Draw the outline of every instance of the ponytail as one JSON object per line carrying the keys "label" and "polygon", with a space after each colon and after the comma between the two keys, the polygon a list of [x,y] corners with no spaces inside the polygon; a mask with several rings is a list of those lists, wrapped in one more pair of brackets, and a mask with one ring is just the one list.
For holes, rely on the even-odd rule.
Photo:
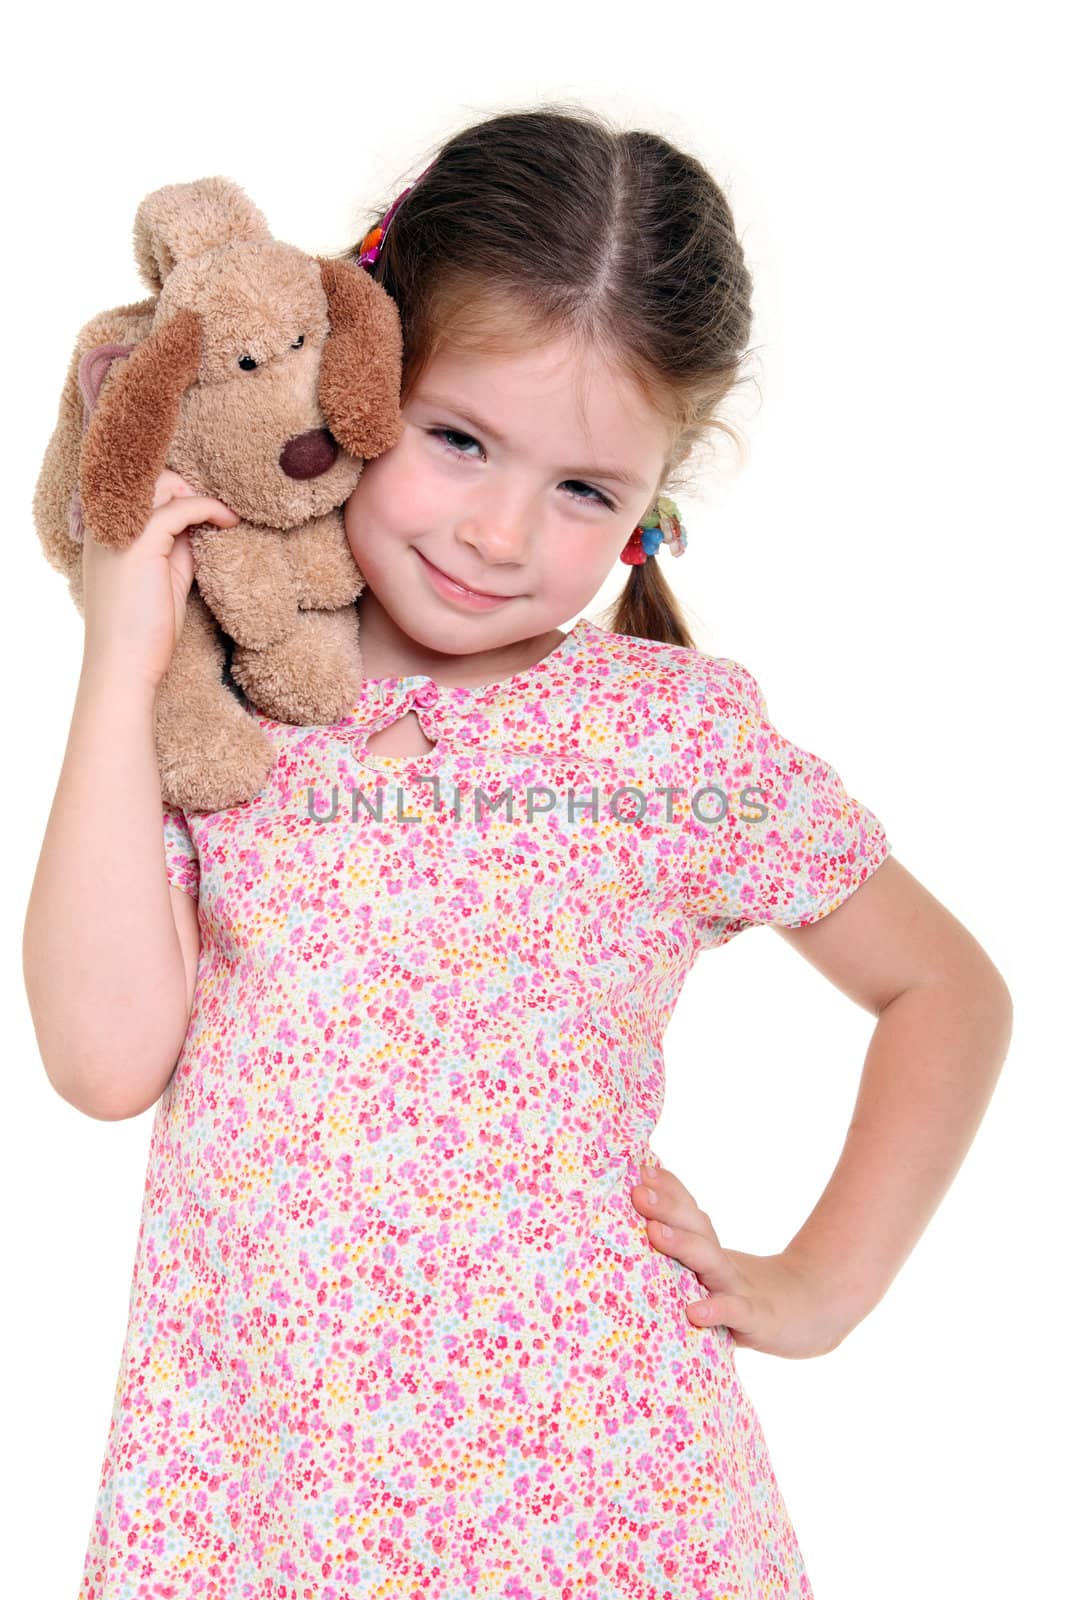
{"label": "ponytail", "polygon": [[693,649],[697,648],[682,614],[678,600],[660,567],[659,555],[631,567],[627,583],[614,604],[608,624],[609,631]]}

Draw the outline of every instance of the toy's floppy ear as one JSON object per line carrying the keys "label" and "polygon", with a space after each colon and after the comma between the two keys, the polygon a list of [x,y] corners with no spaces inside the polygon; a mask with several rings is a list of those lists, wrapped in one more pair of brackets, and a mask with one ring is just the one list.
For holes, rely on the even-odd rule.
{"label": "toy's floppy ear", "polygon": [[78,382],[83,401],[85,426],[96,406],[104,380],[114,361],[132,354],[137,345],[109,342],[91,348],[82,355],[78,368]]}
{"label": "toy's floppy ear", "polygon": [[402,370],[402,332],[397,304],[364,270],[341,260],[316,257],[327,299],[331,331],[323,347],[319,377],[319,402],[332,434],[350,456],[365,459],[379,455],[397,443],[403,430],[399,399]]}
{"label": "toy's floppy ear", "polygon": [[[128,356],[137,347],[133,344],[122,344],[110,342],[95,346],[85,351],[78,365],[78,384],[83,406],[82,437],[88,428],[91,416],[95,409],[104,380],[114,361]],[[72,542],[81,545],[84,540],[84,521],[79,484],[75,482],[70,499],[69,520],[69,535]]]}
{"label": "toy's floppy ear", "polygon": [[177,428],[181,398],[198,375],[201,347],[200,317],[190,310],[181,310],[135,348],[121,369],[103,389],[81,444],[79,477],[82,514],[89,531],[97,542],[113,548],[125,548],[137,538],[151,513],[155,481],[166,466],[166,455]]}
{"label": "toy's floppy ear", "polygon": [[263,214],[236,183],[224,177],[210,177],[186,183],[167,185],[147,195],[138,206],[133,227],[134,253],[140,275],[149,288],[158,294],[166,277],[179,261],[234,243],[271,241],[273,237]]}
{"label": "toy's floppy ear", "polygon": [[80,521],[72,528],[72,500],[76,498],[82,441],[87,424],[86,409],[89,400],[80,381],[82,363],[90,352],[109,346],[116,350],[131,350],[151,331],[157,306],[156,300],[147,300],[99,312],[79,330],[67,367],[57,407],[56,422],[43,457],[33,497],[33,515],[42,548],[48,562],[72,582],[72,597],[80,604],[79,589],[83,563]]}

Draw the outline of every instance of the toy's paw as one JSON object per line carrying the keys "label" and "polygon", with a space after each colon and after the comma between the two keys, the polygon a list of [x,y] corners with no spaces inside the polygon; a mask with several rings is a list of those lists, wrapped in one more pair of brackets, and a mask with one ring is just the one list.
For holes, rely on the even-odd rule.
{"label": "toy's paw", "polygon": [[170,754],[162,755],[160,765],[161,793],[165,802],[187,811],[218,811],[246,803],[267,785],[275,760],[275,751],[270,738],[248,713],[242,710],[238,716],[202,726],[197,740],[195,763]]}
{"label": "toy's paw", "polygon": [[285,638],[292,627],[299,599],[299,585],[286,556],[282,535],[240,523],[230,529],[220,529],[208,524],[198,526],[191,539],[197,584],[206,603],[222,630],[239,644],[250,649],[263,649]]}
{"label": "toy's paw", "polygon": [[332,725],[349,714],[359,698],[363,674],[358,645],[358,620],[355,606],[341,610],[299,613],[298,626],[279,644],[257,652],[236,648],[231,666],[232,676],[260,711],[274,720],[301,726]]}
{"label": "toy's paw", "polygon": [[286,550],[298,587],[298,602],[301,608],[312,610],[335,610],[351,605],[363,591],[366,583],[352,556],[340,510],[314,519],[286,535]]}

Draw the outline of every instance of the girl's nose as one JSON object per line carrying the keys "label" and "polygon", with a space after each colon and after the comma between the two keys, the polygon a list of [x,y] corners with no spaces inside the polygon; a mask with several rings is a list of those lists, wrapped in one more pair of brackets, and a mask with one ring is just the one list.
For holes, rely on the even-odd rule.
{"label": "girl's nose", "polygon": [[533,519],[529,511],[513,504],[507,505],[498,502],[495,507],[488,506],[476,516],[470,515],[462,519],[457,526],[457,537],[472,546],[487,564],[510,563],[521,564],[528,559],[535,535]]}

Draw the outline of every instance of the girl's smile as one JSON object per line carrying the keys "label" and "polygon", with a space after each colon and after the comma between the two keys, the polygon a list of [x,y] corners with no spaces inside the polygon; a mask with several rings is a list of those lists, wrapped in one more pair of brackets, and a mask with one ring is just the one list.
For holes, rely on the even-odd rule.
{"label": "girl's smile", "polygon": [[513,597],[508,595],[487,593],[467,586],[445,573],[420,551],[415,551],[421,560],[430,580],[438,591],[447,599],[453,599],[461,604],[472,606],[476,609],[491,609]]}

